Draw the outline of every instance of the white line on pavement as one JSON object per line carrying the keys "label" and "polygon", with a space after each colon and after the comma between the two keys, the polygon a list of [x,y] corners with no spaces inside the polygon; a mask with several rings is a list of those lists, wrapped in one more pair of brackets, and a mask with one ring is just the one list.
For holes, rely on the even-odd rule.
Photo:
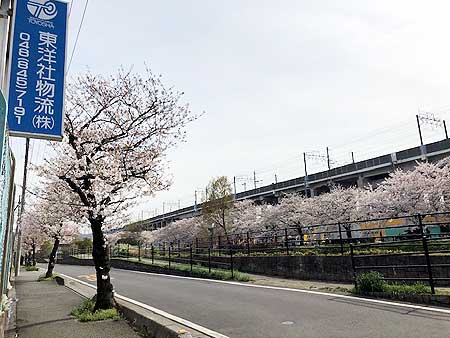
{"label": "white line on pavement", "polygon": [[172,278],[185,279],[208,282],[249,287],[267,289],[286,291],[318,295],[336,298],[348,299],[360,301],[400,307],[418,310],[422,310],[432,312],[437,312],[441,313],[450,314],[450,310],[440,308],[424,306],[394,302],[360,297],[345,295],[329,293],[317,291],[280,287],[260,285],[250,284],[246,284],[238,282],[234,282],[218,280],[199,278],[180,276],[171,275],[147,272],[137,271],[122,269],[113,269],[116,270],[120,270],[126,272],[159,276],[162,276]]}
{"label": "white line on pavement", "polygon": [[[140,302],[118,294],[114,292],[114,296],[118,298],[131,303],[135,305],[139,306],[166,318],[174,321],[185,326],[202,333],[210,337],[215,338],[231,338],[227,336],[204,327],[184,319],[168,313],[164,311]],[[96,286],[90,284],[67,275],[59,273],[60,276],[73,280],[83,285],[96,289]]]}

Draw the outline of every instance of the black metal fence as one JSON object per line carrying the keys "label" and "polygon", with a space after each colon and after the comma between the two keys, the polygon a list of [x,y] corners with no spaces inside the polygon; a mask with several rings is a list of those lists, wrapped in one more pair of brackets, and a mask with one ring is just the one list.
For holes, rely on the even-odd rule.
{"label": "black metal fence", "polygon": [[[366,220],[307,226],[280,227],[259,231],[251,231],[225,234],[223,230],[211,227],[209,236],[198,237],[190,241],[175,240],[147,246],[132,246],[125,244],[116,244],[110,248],[110,257],[140,261],[151,264],[183,269],[207,268],[210,273],[212,269],[227,270],[234,276],[236,257],[269,256],[300,256],[304,255],[347,256],[351,258],[354,277],[359,273],[366,271],[380,271],[388,281],[425,282],[429,284],[433,293],[437,282],[450,281],[450,249],[450,213],[431,213],[429,214]],[[90,257],[90,251],[73,253],[82,258]]]}
{"label": "black metal fence", "polygon": [[182,245],[178,243],[179,245],[172,246],[170,245],[134,247],[129,245],[117,244],[111,247],[110,252],[111,257],[144,262],[166,267],[185,270],[188,269],[192,272],[194,268],[198,269],[207,268],[208,272],[217,271],[230,271],[232,279],[234,276],[234,266],[233,257],[235,253],[232,248],[218,248],[204,247],[189,245]]}
{"label": "black metal fence", "polygon": [[[450,213],[432,213],[432,214],[362,220],[319,225],[282,227],[276,227],[267,230],[242,232],[225,234],[222,229],[210,228],[210,236],[196,237],[191,241],[174,240],[156,244],[159,250],[165,250],[169,247],[177,249],[191,247],[202,249],[208,248],[231,251],[236,255],[256,255],[272,253],[277,255],[308,254],[350,254],[350,246],[352,243],[356,251],[376,251],[369,245],[364,246],[364,244],[391,243],[396,250],[402,250],[406,249],[413,250],[418,248],[411,246],[400,246],[402,241],[420,238],[422,232],[429,238],[447,239],[450,235]],[[214,235],[214,231],[221,233]],[[354,246],[358,244],[358,249]]]}
{"label": "black metal fence", "polygon": [[[354,273],[354,279],[355,287],[357,287],[356,277],[358,273],[368,271],[378,271],[385,275],[387,271],[397,271],[397,273],[389,274],[383,278],[388,281],[415,282],[424,282],[428,283],[431,289],[431,293],[435,295],[435,286],[436,282],[443,282],[450,281],[450,255],[447,260],[446,255],[450,253],[450,235],[448,231],[433,234],[427,227],[436,226],[447,228],[448,222],[424,222],[424,217],[420,215],[415,216],[417,223],[417,231],[410,231],[405,238],[403,234],[398,241],[371,243],[350,243],[350,251],[352,266]],[[387,249],[385,253],[376,255],[379,257],[384,257],[384,264],[371,265],[371,256],[366,254],[358,254],[357,252],[365,248],[382,248]],[[414,259],[403,259],[400,265],[397,256],[409,257]],[[445,258],[438,263],[435,258]],[[393,248],[397,249],[397,252],[389,252]],[[394,261],[398,264],[389,264],[389,261]],[[439,268],[440,272],[436,273]]]}

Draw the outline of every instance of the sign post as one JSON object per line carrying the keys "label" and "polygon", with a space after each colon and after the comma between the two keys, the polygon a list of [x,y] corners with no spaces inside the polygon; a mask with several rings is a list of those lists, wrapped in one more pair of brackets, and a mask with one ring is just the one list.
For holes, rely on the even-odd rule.
{"label": "sign post", "polygon": [[53,140],[61,140],[63,133],[64,90],[66,55],[67,9],[67,3],[57,0],[17,0],[14,7],[13,26],[11,46],[8,104],[8,127],[10,135],[31,138],[37,138]]}

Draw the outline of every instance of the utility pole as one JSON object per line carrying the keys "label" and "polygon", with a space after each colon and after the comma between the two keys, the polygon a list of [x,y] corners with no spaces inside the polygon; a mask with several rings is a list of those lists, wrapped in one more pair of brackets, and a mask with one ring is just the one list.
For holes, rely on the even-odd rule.
{"label": "utility pole", "polygon": [[355,163],[354,156],[354,152],[352,151],[351,153],[352,161],[353,165]]}
{"label": "utility pole", "polygon": [[304,189],[305,197],[308,197],[307,194],[308,187],[307,189],[308,181],[307,167],[306,160],[306,154],[304,151],[303,155],[304,165],[305,176],[304,174]]}
{"label": "utility pole", "polygon": [[330,148],[326,147],[326,152],[327,160],[328,170],[331,170],[330,162],[329,149]]}
{"label": "utility pole", "polygon": [[259,183],[263,181],[261,180],[257,180],[256,177],[256,170],[255,172],[254,170],[253,175],[254,188],[257,189],[257,183]]}
{"label": "utility pole", "polygon": [[416,119],[419,133],[421,145],[421,146],[425,145],[423,143],[423,141],[422,135],[420,122],[419,118],[419,115],[416,115]]}
{"label": "utility pole", "polygon": [[197,190],[195,190],[195,198],[194,211],[197,211]]}
{"label": "utility pole", "polygon": [[448,134],[446,125],[446,121],[444,119],[443,121],[443,125],[445,133],[446,140],[447,138],[448,140]]}
{"label": "utility pole", "polygon": [[25,208],[25,203],[26,191],[27,181],[28,163],[29,157],[30,139],[26,137],[25,148],[24,170],[23,174],[22,187],[20,202],[20,211],[17,224],[17,233],[18,233],[16,250],[17,254],[17,261],[15,266],[16,268],[15,272],[15,276],[19,276],[20,264],[21,242],[22,238],[22,234],[21,225]]}
{"label": "utility pole", "polygon": [[234,194],[234,200],[236,200],[236,196],[237,192],[236,187],[236,176],[233,177]]}

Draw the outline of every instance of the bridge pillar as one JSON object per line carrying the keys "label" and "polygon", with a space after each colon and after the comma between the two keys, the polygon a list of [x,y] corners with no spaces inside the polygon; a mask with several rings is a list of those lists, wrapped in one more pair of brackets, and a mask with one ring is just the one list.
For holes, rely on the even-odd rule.
{"label": "bridge pillar", "polygon": [[361,175],[360,175],[357,180],[357,187],[363,189],[361,188],[365,188],[364,187],[367,182],[367,180]]}

